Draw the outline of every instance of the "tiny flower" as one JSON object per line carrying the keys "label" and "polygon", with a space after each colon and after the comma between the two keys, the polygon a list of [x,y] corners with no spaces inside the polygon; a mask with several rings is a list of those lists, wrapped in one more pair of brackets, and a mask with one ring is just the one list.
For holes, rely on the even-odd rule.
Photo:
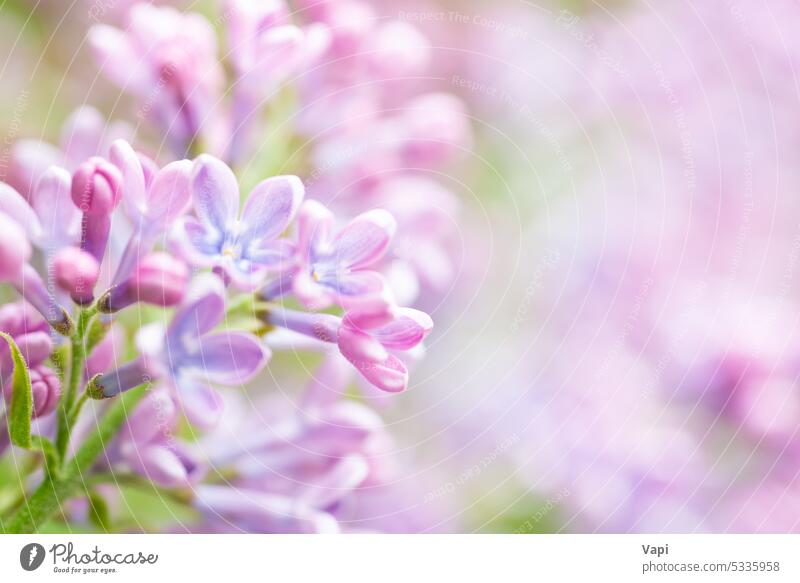
{"label": "tiny flower", "polygon": [[387,211],[376,209],[359,215],[337,234],[332,237],[333,215],[327,208],[315,201],[306,201],[298,216],[298,234],[298,271],[293,275],[292,286],[294,293],[309,309],[321,309],[336,303],[346,308],[360,306],[386,307],[391,303],[390,292],[383,276],[370,268],[384,256],[396,229],[394,218]]}
{"label": "tiny flower", "polygon": [[96,398],[109,398],[151,380],[161,380],[174,391],[190,421],[200,427],[212,427],[219,417],[221,405],[218,395],[206,382],[212,382],[225,385],[239,385],[252,379],[261,369],[269,358],[269,353],[253,335],[243,332],[229,331],[211,332],[223,319],[225,314],[224,291],[221,281],[214,275],[206,274],[196,278],[183,303],[166,328],[159,324],[151,324],[141,329],[137,337],[141,356],[116,370],[99,376],[90,382],[90,394]]}
{"label": "tiny flower", "polygon": [[81,249],[92,255],[100,263],[105,252],[111,225],[111,214],[119,202],[121,193],[122,177],[118,169],[112,164],[102,158],[94,157],[81,164],[73,175],[71,193],[73,202],[83,215],[81,227]]}
{"label": "tiny flower", "polygon": [[82,304],[90,302],[93,296],[92,292],[99,276],[100,267],[96,259],[91,255],[75,247],[67,247],[58,252],[53,261],[55,281],[59,288],[69,294],[75,303]]}
{"label": "tiny flower", "polygon": [[160,252],[154,252],[145,257],[136,267],[131,277],[109,290],[98,302],[98,307],[102,312],[111,313],[118,311],[137,302],[141,302],[164,307],[176,305],[182,300],[189,280],[189,270],[183,262],[166,253]]}
{"label": "tiny flower", "polygon": [[58,403],[61,393],[61,383],[57,375],[50,368],[43,366],[38,366],[29,370],[33,403],[33,412],[32,417],[36,418],[44,416],[54,411]]}
{"label": "tiny flower", "polygon": [[197,218],[185,217],[178,224],[172,239],[176,250],[192,266],[214,268],[241,289],[251,291],[258,287],[269,270],[283,269],[292,256],[294,247],[278,238],[292,220],[304,195],[304,187],[296,176],[279,176],[262,181],[252,191],[239,215],[239,189],[234,174],[226,164],[208,154],[197,158],[192,176],[192,194]]}

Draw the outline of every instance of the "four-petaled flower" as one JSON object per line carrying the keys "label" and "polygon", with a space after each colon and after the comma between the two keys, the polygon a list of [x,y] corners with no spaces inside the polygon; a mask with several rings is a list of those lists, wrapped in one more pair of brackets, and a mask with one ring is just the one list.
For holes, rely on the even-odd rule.
{"label": "four-petaled flower", "polygon": [[296,176],[278,176],[262,181],[252,190],[239,216],[240,196],[235,175],[225,163],[209,155],[203,155],[196,160],[192,176],[191,188],[197,219],[185,216],[176,227],[173,239],[175,249],[189,263],[197,267],[210,267],[231,281],[238,288],[251,291],[257,289],[269,271],[285,269],[292,258],[295,249],[289,242],[277,238],[291,222],[304,196],[304,186]]}

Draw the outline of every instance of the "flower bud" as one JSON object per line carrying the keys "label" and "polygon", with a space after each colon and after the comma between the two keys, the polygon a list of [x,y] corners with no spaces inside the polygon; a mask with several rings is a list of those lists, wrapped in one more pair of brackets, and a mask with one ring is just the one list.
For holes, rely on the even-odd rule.
{"label": "flower bud", "polygon": [[183,298],[189,278],[189,271],[185,264],[167,253],[157,252],[148,255],[138,265],[132,277],[132,286],[136,291],[139,301],[160,306],[172,306],[180,302]]}
{"label": "flower bud", "polygon": [[56,284],[64,291],[68,293],[76,303],[82,304],[92,301],[92,292],[99,276],[100,267],[97,261],[92,255],[74,247],[67,247],[58,252],[53,263]]}
{"label": "flower bud", "polygon": [[71,193],[74,204],[85,214],[96,216],[102,216],[110,214],[115,208],[119,202],[120,198],[122,179],[119,171],[114,165],[100,157],[93,157],[80,165],[73,175]]}
{"label": "flower bud", "polygon": [[61,384],[57,375],[50,369],[44,366],[40,366],[30,370],[30,377],[33,402],[33,410],[32,417],[37,418],[48,414],[55,410],[61,394]]}

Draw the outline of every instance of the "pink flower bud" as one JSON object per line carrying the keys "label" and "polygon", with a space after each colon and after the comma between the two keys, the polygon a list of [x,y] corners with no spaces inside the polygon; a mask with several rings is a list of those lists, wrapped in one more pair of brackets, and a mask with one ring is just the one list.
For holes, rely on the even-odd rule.
{"label": "pink flower bud", "polygon": [[100,267],[97,261],[92,255],[74,247],[67,247],[58,252],[53,263],[56,284],[71,296],[76,303],[82,304],[92,300],[92,292],[99,276]]}
{"label": "pink flower bud", "polygon": [[114,165],[100,157],[93,157],[80,165],[73,175],[71,193],[74,204],[85,214],[96,216],[108,215],[113,211],[119,202],[120,198],[122,179],[119,171]]}
{"label": "pink flower bud", "polygon": [[61,384],[57,375],[50,369],[44,366],[40,366],[30,370],[30,376],[33,401],[33,412],[32,417],[37,418],[48,414],[55,410],[61,394]]}
{"label": "pink flower bud", "polygon": [[148,255],[138,265],[132,277],[132,288],[136,291],[139,301],[162,306],[171,306],[180,302],[183,298],[189,278],[189,271],[185,264],[167,253],[157,252]]}

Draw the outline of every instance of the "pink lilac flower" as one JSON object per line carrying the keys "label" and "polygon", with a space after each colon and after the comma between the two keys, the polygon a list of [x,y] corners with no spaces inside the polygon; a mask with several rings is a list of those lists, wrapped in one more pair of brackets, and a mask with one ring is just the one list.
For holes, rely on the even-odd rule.
{"label": "pink lilac flower", "polygon": [[29,371],[33,404],[32,418],[42,417],[51,413],[56,409],[61,393],[61,382],[58,376],[49,368],[45,366],[31,367]]}
{"label": "pink lilac flower", "polygon": [[382,420],[371,410],[355,402],[342,401],[326,404],[307,403],[303,410],[294,410],[286,403],[276,398],[257,403],[254,411],[245,410],[242,401],[226,404],[226,416],[215,432],[205,437],[198,447],[207,456],[209,465],[232,476],[231,484],[223,485],[200,485],[195,488],[194,506],[202,512],[206,522],[204,529],[219,532],[304,533],[332,533],[347,528],[336,519],[338,512],[359,489],[372,487],[383,480],[383,462],[378,456],[385,449],[388,439]]}
{"label": "pink lilac flower", "polygon": [[96,25],[90,30],[89,41],[103,73],[122,90],[133,94],[139,99],[142,112],[164,128],[176,154],[183,155],[200,136],[201,128],[214,126],[213,110],[218,98],[223,78],[221,68],[216,56],[217,48],[214,30],[205,18],[195,13],[181,13],[170,7],[157,7],[147,3],[137,3],[128,13],[128,26],[123,30],[104,25]]}
{"label": "pink lilac flower", "polygon": [[296,176],[280,176],[264,180],[255,187],[246,200],[240,215],[239,208],[240,195],[236,177],[225,163],[209,155],[202,155],[196,161],[192,176],[192,195],[197,218],[183,217],[176,226],[173,239],[175,249],[190,264],[196,267],[212,268],[242,290],[255,290],[263,281],[269,271],[284,269],[292,257],[295,248],[286,241],[278,238],[292,220],[304,195],[303,183]]}
{"label": "pink lilac flower", "polygon": [[[386,253],[396,228],[395,220],[387,211],[378,209],[366,212],[355,218],[337,234],[333,234],[334,216],[328,209],[315,201],[306,201],[298,216],[298,266],[291,276],[291,285],[294,293],[306,307],[313,309],[323,309],[335,303],[347,308],[362,306],[385,307],[392,303],[390,291],[385,280],[381,274],[371,269]],[[275,295],[274,288],[284,282],[280,280],[261,293],[267,298]]]}
{"label": "pink lilac flower", "polygon": [[392,307],[377,311],[348,311],[342,319],[328,314],[310,314],[279,308],[269,309],[263,317],[274,326],[282,327],[322,342],[337,344],[340,352],[361,374],[370,383],[383,391],[398,392],[405,390],[408,384],[408,369],[398,355],[417,347],[432,330],[433,324],[428,315],[416,309]]}
{"label": "pink lilac flower", "polygon": [[225,317],[224,287],[219,278],[209,273],[196,277],[185,299],[166,328],[158,323],[148,325],[140,329],[136,339],[141,356],[117,369],[102,375],[93,382],[92,396],[96,398],[109,398],[152,380],[159,380],[174,391],[190,421],[200,427],[212,427],[220,416],[221,402],[216,392],[206,382],[227,385],[241,385],[252,379],[266,363],[271,353],[251,334],[237,331],[211,332]]}

